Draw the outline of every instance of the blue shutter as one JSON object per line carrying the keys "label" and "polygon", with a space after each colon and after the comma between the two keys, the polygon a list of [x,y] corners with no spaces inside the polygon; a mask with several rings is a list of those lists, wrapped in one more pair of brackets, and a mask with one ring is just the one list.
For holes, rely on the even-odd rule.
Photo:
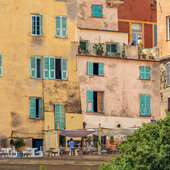
{"label": "blue shutter", "polygon": [[35,56],[31,56],[30,60],[31,58],[30,65],[30,70],[31,78],[37,78],[37,57]]}
{"label": "blue shutter", "polygon": [[61,16],[56,16],[56,35],[57,37],[61,37],[61,23],[62,25],[61,20]]}
{"label": "blue shutter", "polygon": [[2,59],[2,55],[0,53],[0,76],[2,76],[2,71],[3,71],[2,67],[3,67]]}
{"label": "blue shutter", "polygon": [[36,98],[34,97],[30,97],[30,118],[34,118],[35,120],[36,116]]}
{"label": "blue shutter", "polygon": [[99,67],[98,68],[98,75],[103,76],[104,76],[104,63],[98,63]]}
{"label": "blue shutter", "polygon": [[97,15],[97,7],[98,9],[97,5],[92,5],[92,16],[96,17]]}
{"label": "blue shutter", "polygon": [[87,90],[87,112],[94,112],[94,108],[93,110],[94,107],[93,100],[93,91],[89,90]]}
{"label": "blue shutter", "polygon": [[103,6],[102,5],[98,5],[97,11],[98,15],[96,16],[101,17],[103,16]]}
{"label": "blue shutter", "polygon": [[151,99],[149,95],[145,95],[145,102],[146,100],[145,104],[146,102],[145,107],[145,116],[150,116],[151,114]]}
{"label": "blue shutter", "polygon": [[40,13],[39,17],[40,19],[39,28],[39,32],[40,34],[38,35],[42,35],[43,33],[43,17]]}
{"label": "blue shutter", "polygon": [[64,16],[62,16],[62,37],[67,37],[67,18]]}
{"label": "blue shutter", "polygon": [[61,126],[61,129],[65,129],[65,116],[64,105],[61,105],[61,115],[60,113],[61,117],[61,121],[60,119]]}
{"label": "blue shutter", "polygon": [[68,68],[67,63],[67,58],[62,58],[61,61],[61,68],[62,76],[62,80],[67,80],[67,79],[68,75],[67,77],[68,71],[67,72]]}
{"label": "blue shutter", "polygon": [[59,124],[59,129],[61,129],[61,121],[60,123],[61,117],[61,104],[56,104],[55,107],[55,129],[58,129],[58,122]]}
{"label": "blue shutter", "polygon": [[140,96],[140,114],[141,116],[145,116],[145,95],[143,94],[141,95]]}
{"label": "blue shutter", "polygon": [[43,97],[41,97],[41,116],[40,116],[42,120],[43,118],[43,114],[44,116],[43,111],[43,105],[44,101],[43,103]]}
{"label": "blue shutter", "polygon": [[156,48],[157,44],[157,25],[154,25],[154,45]]}
{"label": "blue shutter", "polygon": [[150,78],[150,67],[145,67],[145,76],[147,80],[150,80],[151,76]]}
{"label": "blue shutter", "polygon": [[55,57],[49,57],[49,79],[55,79]]}
{"label": "blue shutter", "polygon": [[49,77],[49,57],[48,56],[44,56],[43,59],[43,75],[44,79],[48,79]]}
{"label": "blue shutter", "polygon": [[93,75],[93,62],[87,62],[87,75]]}
{"label": "blue shutter", "polygon": [[145,79],[145,67],[144,66],[140,66],[139,68],[140,74],[140,79]]}

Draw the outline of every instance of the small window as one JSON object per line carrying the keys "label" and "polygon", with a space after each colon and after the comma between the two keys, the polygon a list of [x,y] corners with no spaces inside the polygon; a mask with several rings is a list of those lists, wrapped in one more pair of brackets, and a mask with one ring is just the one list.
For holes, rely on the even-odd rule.
{"label": "small window", "polygon": [[116,55],[116,54],[118,50],[118,45],[116,44],[106,44],[106,54],[108,55],[112,55],[110,56],[115,55]]}
{"label": "small window", "polygon": [[83,52],[87,50],[87,42],[85,41],[80,41],[80,46]]}
{"label": "small window", "polygon": [[2,76],[2,72],[3,68],[2,70],[3,65],[2,60],[2,55],[0,53],[0,76]]}
{"label": "small window", "polygon": [[143,39],[142,30],[142,25],[140,24],[133,24],[135,23],[131,24],[131,40],[134,45],[137,45],[137,42],[139,38]]}
{"label": "small window", "polygon": [[170,98],[168,98],[168,111],[170,111]]}
{"label": "small window", "polygon": [[101,5],[92,5],[92,16],[95,17],[102,17],[103,15],[103,6]]}
{"label": "small window", "polygon": [[167,86],[170,86],[170,64],[167,64],[166,70],[167,76],[166,82]]}
{"label": "small window", "polygon": [[64,105],[58,104],[56,104],[55,107],[55,129],[58,129],[58,125],[59,125],[59,129],[65,129],[65,116]]}
{"label": "small window", "polygon": [[141,80],[150,80],[151,79],[150,72],[150,67],[146,66],[140,66],[139,68],[140,74],[140,76],[139,76]]}
{"label": "small window", "polygon": [[32,15],[31,18],[31,27],[32,25],[31,34],[34,36],[41,36],[42,34],[42,15],[40,14],[38,15]]}
{"label": "small window", "polygon": [[103,92],[89,91],[88,89],[87,94],[87,112],[94,112],[103,113]]}
{"label": "small window", "polygon": [[30,118],[37,119],[43,118],[43,99],[42,98],[30,97]]}
{"label": "small window", "polygon": [[99,63],[87,62],[87,75],[91,75],[104,76],[104,63]]}
{"label": "small window", "polygon": [[56,37],[60,37],[63,38],[67,37],[67,17],[65,16],[56,16]]}
{"label": "small window", "polygon": [[30,70],[31,78],[42,78],[42,59],[37,57],[38,56],[31,56],[30,66]]}
{"label": "small window", "polygon": [[170,39],[170,17],[167,17],[167,37],[169,41]]}
{"label": "small window", "polygon": [[151,99],[150,95],[149,95],[144,94],[140,95],[140,115],[143,116],[150,116],[151,114]]}

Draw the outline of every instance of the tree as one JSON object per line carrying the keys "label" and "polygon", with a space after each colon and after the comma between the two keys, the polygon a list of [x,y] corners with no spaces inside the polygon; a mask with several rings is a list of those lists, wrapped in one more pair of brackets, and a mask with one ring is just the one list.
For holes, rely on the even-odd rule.
{"label": "tree", "polygon": [[100,166],[100,170],[170,170],[170,160],[169,162],[170,156],[170,118],[169,116],[164,119],[165,120],[161,120],[154,122],[148,123],[144,123],[143,126],[136,131],[123,142],[117,146],[121,150],[121,154],[115,157],[115,159],[108,162]]}

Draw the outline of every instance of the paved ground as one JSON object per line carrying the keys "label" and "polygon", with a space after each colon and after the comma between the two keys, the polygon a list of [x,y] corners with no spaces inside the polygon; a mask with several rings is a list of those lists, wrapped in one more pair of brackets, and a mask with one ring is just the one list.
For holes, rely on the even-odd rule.
{"label": "paved ground", "polygon": [[101,165],[105,160],[109,160],[112,159],[112,156],[77,156],[73,157],[66,157],[46,158],[33,158],[13,159],[0,159],[0,170],[98,170],[100,164]]}

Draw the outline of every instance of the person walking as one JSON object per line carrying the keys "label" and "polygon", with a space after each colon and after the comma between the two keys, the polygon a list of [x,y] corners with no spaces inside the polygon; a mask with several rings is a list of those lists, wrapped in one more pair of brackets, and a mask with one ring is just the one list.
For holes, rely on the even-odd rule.
{"label": "person walking", "polygon": [[69,144],[71,155],[72,156],[76,155],[75,154],[74,147],[75,143],[71,137]]}

